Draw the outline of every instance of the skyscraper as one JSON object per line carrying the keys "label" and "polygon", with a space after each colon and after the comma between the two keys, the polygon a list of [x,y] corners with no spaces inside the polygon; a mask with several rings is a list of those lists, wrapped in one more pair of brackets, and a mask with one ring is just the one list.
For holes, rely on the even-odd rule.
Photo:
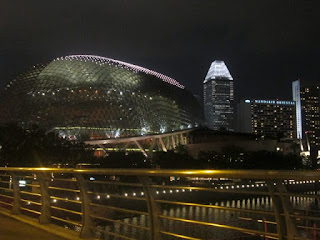
{"label": "skyscraper", "polygon": [[263,136],[268,136],[280,138],[288,138],[295,139],[296,135],[296,116],[295,101],[268,100],[256,100],[242,99],[238,105],[237,110],[238,114],[238,118],[237,131],[242,132],[248,133],[252,133]]}
{"label": "skyscraper", "polygon": [[223,61],[215,60],[211,65],[203,83],[204,83],[204,102],[205,118],[207,126],[212,129],[216,130],[225,129],[230,131],[234,131],[233,120],[234,116],[233,107],[234,96],[233,79],[227,67]]}
{"label": "skyscraper", "polygon": [[316,85],[309,85],[301,84],[300,80],[297,80],[292,83],[293,100],[296,101],[297,123],[297,135],[298,139],[306,139],[310,143],[311,147],[316,147],[314,148],[320,150],[320,84]]}

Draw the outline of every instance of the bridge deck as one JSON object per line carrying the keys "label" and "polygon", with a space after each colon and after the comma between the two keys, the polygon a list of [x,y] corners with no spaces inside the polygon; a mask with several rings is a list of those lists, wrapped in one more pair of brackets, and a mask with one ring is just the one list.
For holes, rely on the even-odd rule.
{"label": "bridge deck", "polygon": [[15,240],[19,239],[28,240],[65,240],[65,239],[49,233],[37,228],[19,221],[9,217],[0,214],[0,239],[3,240]]}

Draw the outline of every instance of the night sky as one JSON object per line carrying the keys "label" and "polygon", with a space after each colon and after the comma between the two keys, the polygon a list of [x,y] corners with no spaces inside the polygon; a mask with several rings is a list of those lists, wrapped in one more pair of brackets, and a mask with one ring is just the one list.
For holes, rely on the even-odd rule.
{"label": "night sky", "polygon": [[204,78],[212,61],[217,60],[225,61],[234,79],[236,98],[267,98],[291,99],[291,82],[299,78],[307,82],[320,82],[320,0],[143,0],[139,1],[133,0],[56,0],[52,1],[34,0],[0,0],[0,85],[4,86],[14,75],[37,63],[48,62],[54,58],[71,54],[91,54],[113,58],[149,68],[174,78],[194,93],[202,96]]}

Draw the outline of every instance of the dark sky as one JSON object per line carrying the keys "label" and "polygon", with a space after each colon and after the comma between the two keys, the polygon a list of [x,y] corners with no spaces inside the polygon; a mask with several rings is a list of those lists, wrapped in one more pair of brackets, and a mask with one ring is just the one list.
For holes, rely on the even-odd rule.
{"label": "dark sky", "polygon": [[140,0],[46,0],[0,0],[0,85],[3,86],[12,76],[37,63],[49,61],[56,57],[72,54],[93,54],[125,61],[157,71],[174,78],[198,95],[202,95],[202,82],[212,61],[217,59],[225,61],[233,77],[237,97],[291,99],[291,82],[299,78],[306,81],[320,82],[320,0]]}

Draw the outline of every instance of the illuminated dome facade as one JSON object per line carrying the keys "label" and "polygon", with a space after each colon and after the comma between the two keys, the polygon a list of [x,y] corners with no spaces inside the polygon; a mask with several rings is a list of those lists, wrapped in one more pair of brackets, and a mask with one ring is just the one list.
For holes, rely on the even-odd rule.
{"label": "illuminated dome facade", "polygon": [[10,82],[1,93],[0,108],[2,112],[0,119],[2,124],[13,122],[17,122],[26,128],[31,125],[36,124],[48,131],[55,130],[62,136],[72,139],[99,139],[161,133],[195,127],[201,123],[203,114],[199,104],[190,92],[186,91],[183,86],[173,79],[162,74],[138,66],[107,58],[89,55],[73,55],[55,59],[47,64],[34,66]]}

